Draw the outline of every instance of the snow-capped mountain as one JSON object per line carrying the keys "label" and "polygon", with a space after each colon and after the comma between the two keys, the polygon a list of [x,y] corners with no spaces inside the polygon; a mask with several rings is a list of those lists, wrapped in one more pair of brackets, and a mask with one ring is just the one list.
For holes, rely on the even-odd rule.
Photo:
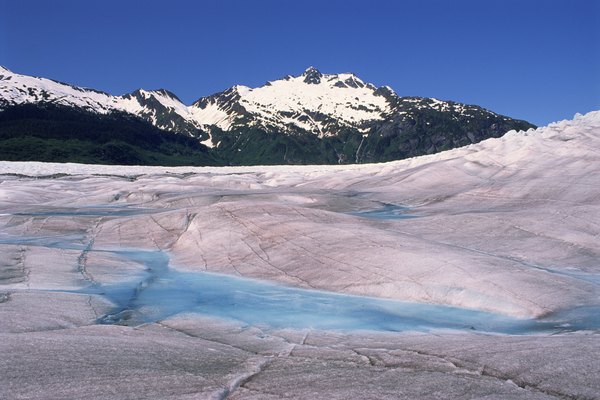
{"label": "snow-capped mountain", "polygon": [[230,163],[341,163],[386,161],[436,152],[480,141],[489,137],[497,137],[512,129],[525,130],[534,125],[494,113],[481,107],[430,98],[400,97],[389,86],[375,87],[350,73],[324,74],[312,66],[297,76],[287,76],[256,88],[237,85],[222,92],[201,98],[189,106],[183,103],[172,93],[164,89],[150,91],[141,89],[129,94],[115,96],[92,89],[78,87],[48,79],[16,74],[0,66],[0,109],[29,104],[68,107],[100,115],[119,113],[131,114],[148,122],[160,129],[188,135],[199,139],[209,147],[216,147]]}
{"label": "snow-capped mountain", "polygon": [[[353,128],[366,134],[374,122],[383,120],[392,110],[392,105],[387,96],[373,85],[365,83],[358,77],[350,73],[338,74],[323,74],[312,66],[299,76],[287,76],[283,79],[272,81],[258,88],[251,88],[244,86],[235,86],[218,94],[202,98],[195,102],[191,108],[195,121],[204,126],[215,126],[226,131],[239,126],[257,126],[267,129],[274,129],[286,132],[310,132],[322,136],[334,135],[344,128]],[[389,89],[390,94],[394,93]]]}
{"label": "snow-capped mountain", "polygon": [[161,129],[186,133],[196,137],[198,127],[190,117],[188,107],[179,100],[175,94],[163,89],[151,91],[140,89],[126,95],[114,96],[94,89],[78,87],[49,79],[34,77],[13,73],[4,67],[0,66],[0,107],[5,108],[12,105],[46,103],[78,108],[100,114],[107,114],[115,111],[128,113],[141,117]]}
{"label": "snow-capped mountain", "polygon": [[391,89],[379,90],[371,84],[366,84],[353,74],[322,74],[312,66],[299,76],[290,76],[270,82],[261,87],[253,88],[238,85],[219,93],[201,98],[190,106],[186,106],[172,93],[164,89],[149,91],[141,89],[129,94],[114,96],[92,89],[76,87],[49,79],[26,76],[13,73],[6,68],[0,67],[0,101],[7,105],[48,102],[75,107],[102,114],[119,111],[137,115],[149,121],[159,128],[173,131],[180,130],[192,135],[195,129],[217,127],[225,131],[242,126],[255,126],[283,132],[310,132],[320,136],[335,135],[341,128],[350,127],[366,133],[373,122],[382,121],[392,110],[389,95],[396,96]]}

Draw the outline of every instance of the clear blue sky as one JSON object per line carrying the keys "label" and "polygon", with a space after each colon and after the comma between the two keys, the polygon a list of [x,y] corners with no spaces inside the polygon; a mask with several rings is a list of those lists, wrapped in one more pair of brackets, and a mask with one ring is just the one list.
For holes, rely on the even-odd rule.
{"label": "clear blue sky", "polygon": [[208,0],[204,1],[102,0],[0,0],[0,63],[17,73],[48,77],[117,94],[129,92],[141,87],[148,89],[167,88],[187,103],[237,84],[256,86],[288,74],[298,74],[312,64],[325,73],[354,72],[364,80],[379,85],[390,85],[401,95],[427,96],[481,105],[499,113],[541,124],[600,108],[600,0],[416,0],[412,1],[354,0]]}

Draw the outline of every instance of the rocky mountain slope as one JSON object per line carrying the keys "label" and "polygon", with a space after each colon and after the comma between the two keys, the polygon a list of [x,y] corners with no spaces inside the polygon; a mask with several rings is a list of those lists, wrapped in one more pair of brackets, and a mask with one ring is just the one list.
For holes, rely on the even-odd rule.
{"label": "rocky mountain slope", "polygon": [[235,86],[222,92],[201,98],[188,107],[172,93],[164,89],[151,91],[141,89],[129,94],[115,96],[96,90],[77,87],[48,79],[20,75],[0,66],[0,110],[24,105],[68,107],[99,116],[111,114],[129,114],[142,119],[160,129],[194,137],[214,151],[224,164],[265,164],[354,163],[387,161],[437,152],[476,142],[491,137],[498,137],[511,129],[526,130],[534,126],[529,123],[502,116],[480,107],[429,98],[401,97],[387,86],[377,88],[352,74],[323,74],[311,66],[299,76],[290,76],[269,82],[258,88]]}

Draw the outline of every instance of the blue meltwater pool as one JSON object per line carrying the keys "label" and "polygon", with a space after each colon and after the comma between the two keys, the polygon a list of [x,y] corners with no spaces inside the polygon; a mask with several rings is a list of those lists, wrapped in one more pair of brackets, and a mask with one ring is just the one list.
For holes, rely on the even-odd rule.
{"label": "blue meltwater pool", "polygon": [[496,314],[453,307],[396,301],[369,297],[347,295],[329,292],[296,288],[257,280],[203,272],[183,272],[168,267],[169,260],[167,253],[137,250],[118,250],[115,254],[143,264],[148,268],[143,274],[129,281],[117,284],[91,286],[84,292],[102,294],[115,304],[114,310],[99,319],[99,323],[134,325],[161,320],[180,313],[195,313],[207,316],[234,320],[250,325],[278,328],[306,328],[340,330],[406,331],[425,331],[443,329],[478,331],[518,334],[584,329],[598,326],[598,320],[592,321],[585,319],[576,325],[562,318],[551,320],[516,319]]}

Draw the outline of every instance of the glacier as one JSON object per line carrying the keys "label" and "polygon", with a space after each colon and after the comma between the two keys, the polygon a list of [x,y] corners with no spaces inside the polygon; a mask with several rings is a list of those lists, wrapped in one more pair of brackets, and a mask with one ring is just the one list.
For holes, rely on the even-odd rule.
{"label": "glacier", "polygon": [[[500,138],[441,153],[389,163],[342,166],[159,167],[0,162],[0,348],[5,362],[0,366],[0,398],[90,397],[138,398],[159,397],[198,398],[439,398],[500,398],[507,399],[598,398],[600,369],[597,311],[600,304],[600,179],[600,110],[525,132],[510,132]],[[147,314],[160,317],[99,325],[98,320],[118,309],[117,298],[100,289],[140,283],[139,292],[153,285],[141,279],[153,266],[139,259],[118,256],[131,249],[170,254],[169,266],[180,278],[205,273],[256,279],[287,288],[382,299],[498,316],[500,321],[557,321],[550,333],[533,329],[515,334],[437,326],[422,332],[409,327],[397,332],[261,323],[259,310],[247,321],[186,309],[161,315],[153,302],[141,305]]]}

